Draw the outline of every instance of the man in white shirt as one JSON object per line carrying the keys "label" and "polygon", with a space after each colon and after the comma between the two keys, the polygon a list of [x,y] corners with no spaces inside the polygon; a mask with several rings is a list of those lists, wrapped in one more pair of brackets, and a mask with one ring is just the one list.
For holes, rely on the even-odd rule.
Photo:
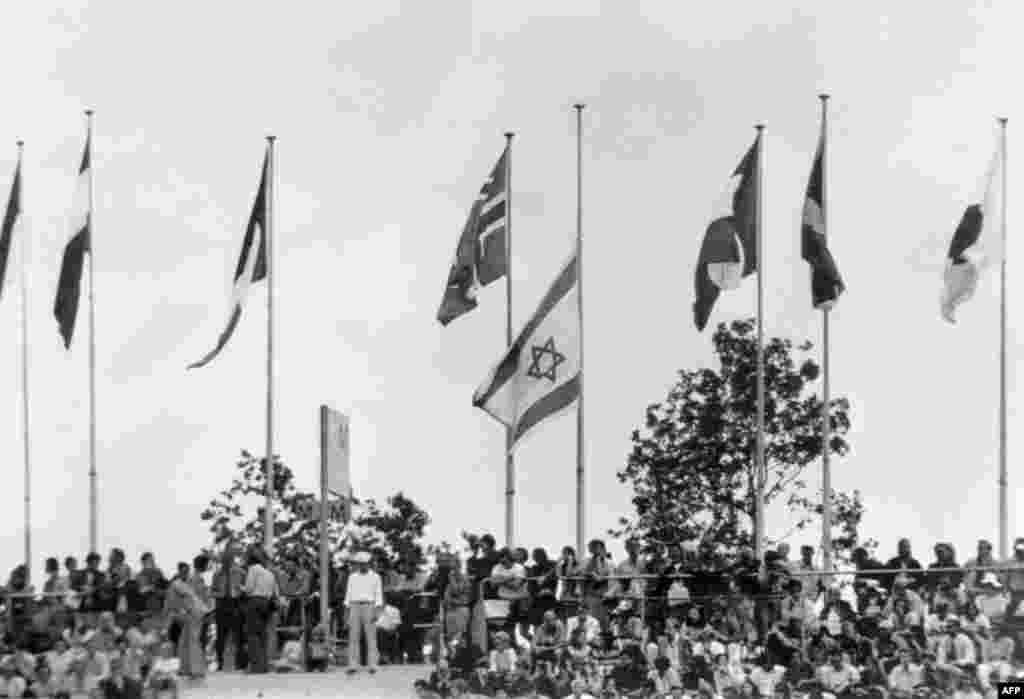
{"label": "man in white shirt", "polygon": [[577,628],[582,628],[585,641],[588,645],[595,643],[599,640],[601,629],[599,621],[594,617],[590,615],[586,605],[581,605],[577,616],[568,620],[566,631],[566,637],[571,638],[573,631]]}
{"label": "man in white shirt", "polygon": [[894,698],[909,697],[923,681],[923,672],[921,667],[910,662],[911,656],[911,650],[904,648],[899,653],[900,662],[889,674],[888,680],[889,688]]}
{"label": "man in white shirt", "polygon": [[849,663],[843,656],[842,652],[834,649],[830,654],[830,662],[817,670],[817,678],[823,691],[832,693],[837,696],[841,696],[853,688],[861,680],[858,670]]}
{"label": "man in white shirt", "polygon": [[756,689],[759,697],[774,697],[776,689],[783,679],[786,672],[786,668],[773,664],[769,654],[764,653],[761,658],[760,663],[750,672],[750,680]]}
{"label": "man in white shirt", "polygon": [[349,666],[346,674],[353,675],[358,671],[360,656],[360,638],[365,636],[367,648],[367,664],[371,675],[376,674],[378,663],[376,621],[383,610],[383,586],[379,575],[370,569],[370,555],[366,552],[358,552],[352,559],[355,569],[348,577],[344,604],[348,611],[349,637]]}
{"label": "man in white shirt", "polygon": [[246,608],[245,623],[250,673],[260,674],[269,672],[268,651],[268,628],[270,623],[272,599],[276,598],[279,594],[276,576],[266,568],[266,557],[262,551],[254,548],[249,553],[247,557],[248,568],[243,589],[246,599]]}

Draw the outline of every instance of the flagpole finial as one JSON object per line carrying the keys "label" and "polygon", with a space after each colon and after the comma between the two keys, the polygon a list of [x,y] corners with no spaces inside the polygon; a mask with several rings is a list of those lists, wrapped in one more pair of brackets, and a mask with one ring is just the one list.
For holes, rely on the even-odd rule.
{"label": "flagpole finial", "polygon": [[93,116],[94,112],[95,111],[91,109],[87,109],[83,111],[87,117],[90,118]]}
{"label": "flagpole finial", "polygon": [[997,120],[1000,124],[1001,125],[1005,127],[1008,121],[1008,118],[1004,117],[998,117]]}
{"label": "flagpole finial", "polygon": [[24,140],[18,140],[16,143],[17,146],[19,150],[23,148],[24,144]]}
{"label": "flagpole finial", "polygon": [[507,144],[508,143],[512,143],[511,142],[515,134],[511,131],[509,131],[504,133],[504,138],[505,136]]}
{"label": "flagpole finial", "polygon": [[267,142],[273,144],[276,140],[276,136],[272,135],[267,135],[266,138]]}
{"label": "flagpole finial", "polygon": [[585,107],[585,104],[581,103],[576,103],[572,106],[578,111],[582,111]]}
{"label": "flagpole finial", "polygon": [[828,100],[831,96],[827,93],[821,93],[818,95],[820,100],[824,102]]}
{"label": "flagpole finial", "polygon": [[763,132],[765,128],[765,124],[761,123],[755,125],[755,129],[759,132]]}

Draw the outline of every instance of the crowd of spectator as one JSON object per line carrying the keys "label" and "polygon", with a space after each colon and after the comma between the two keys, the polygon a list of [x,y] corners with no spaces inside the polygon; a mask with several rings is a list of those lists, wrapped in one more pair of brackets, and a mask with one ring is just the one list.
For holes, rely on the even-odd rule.
{"label": "crowd of spectator", "polygon": [[961,566],[951,544],[936,545],[934,561],[924,568],[914,557],[908,540],[899,541],[897,555],[884,564],[858,548],[850,571],[821,572],[812,547],[803,547],[796,561],[785,543],[758,559],[747,548],[726,559],[708,545],[655,546],[646,552],[635,542],[627,542],[625,560],[613,563],[601,541],[593,541],[584,560],[567,546],[555,562],[542,550],[496,550],[493,536],[474,541],[468,560],[442,562],[440,593],[444,602],[443,645],[432,673],[414,686],[419,697],[546,697],[551,698],[698,697],[730,699],[742,697],[863,697],[987,699],[995,696],[994,682],[1024,676],[1024,538],[1017,539],[1012,559],[996,562],[989,541],[979,541],[977,554]]}

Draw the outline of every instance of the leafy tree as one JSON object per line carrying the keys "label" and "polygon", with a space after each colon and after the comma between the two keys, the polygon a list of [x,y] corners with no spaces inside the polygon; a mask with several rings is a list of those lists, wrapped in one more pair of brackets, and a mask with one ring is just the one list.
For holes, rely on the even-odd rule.
{"label": "leafy tree", "polygon": [[[328,546],[333,555],[356,548],[386,555],[394,563],[401,557],[419,562],[423,560],[425,552],[420,542],[430,521],[429,515],[400,491],[387,499],[384,507],[371,499],[360,501],[353,497],[351,521],[347,522],[340,508],[331,508],[328,520]],[[216,554],[229,545],[242,548],[261,544],[263,540],[266,485],[265,459],[258,459],[243,449],[231,485],[211,500],[201,516],[213,537],[211,551]],[[319,511],[316,506],[317,494],[300,490],[294,484],[294,474],[279,458],[275,456],[274,509],[275,558],[296,554],[304,564],[314,567],[319,559]]]}
{"label": "leafy tree", "polygon": [[[753,527],[756,510],[755,494],[757,402],[756,379],[756,321],[750,319],[719,325],[712,338],[719,365],[716,369],[683,370],[663,403],[648,406],[643,427],[632,432],[633,446],[619,480],[632,486],[635,517],[620,519],[620,528],[610,534],[664,542],[692,540],[707,540],[726,550],[753,544]],[[800,527],[807,526],[816,504],[805,496],[804,471],[824,453],[820,429],[822,400],[812,391],[821,371],[808,354],[813,346],[808,341],[795,348],[790,340],[766,337],[764,352],[765,378],[765,418],[766,502],[784,498],[788,507],[800,516]],[[848,400],[833,397],[830,407],[832,433],[829,447],[834,455],[845,455],[849,449],[845,436],[850,428]],[[835,521],[848,536],[851,522],[855,530],[864,509],[849,506],[837,511]],[[850,500],[841,495],[839,502],[850,506]]]}

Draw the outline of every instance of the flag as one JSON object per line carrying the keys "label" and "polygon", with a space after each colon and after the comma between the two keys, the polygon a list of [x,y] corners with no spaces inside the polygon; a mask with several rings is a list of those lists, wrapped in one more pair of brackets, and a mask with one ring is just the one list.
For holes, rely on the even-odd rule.
{"label": "flag", "polygon": [[436,317],[443,327],[458,317],[474,309],[477,305],[476,297],[481,286],[486,286],[505,275],[508,267],[507,253],[506,204],[506,149],[501,155],[481,189],[472,207],[458,242],[442,301]]}
{"label": "flag", "polygon": [[845,287],[833,257],[827,245],[824,214],[823,187],[823,165],[825,141],[824,125],[806,190],[801,229],[801,256],[811,266],[811,290],[813,308],[821,310],[830,310],[844,291]]}
{"label": "flag", "polygon": [[941,316],[949,323],[955,323],[955,312],[958,306],[971,298],[975,293],[980,276],[984,269],[1002,259],[1002,240],[998,222],[1000,204],[999,183],[1003,166],[1001,152],[997,150],[984,177],[981,188],[982,192],[973,203],[967,206],[950,244],[944,272],[944,283],[940,303]]}
{"label": "flag", "polygon": [[567,409],[576,401],[580,392],[580,336],[577,276],[577,255],[573,254],[543,298],[537,310],[498,364],[474,394],[473,405],[480,408],[511,429],[513,434],[512,444],[513,448],[542,421]]}
{"label": "flag", "polygon": [[242,311],[250,286],[266,278],[267,272],[266,239],[266,192],[269,157],[269,148],[263,163],[260,182],[246,229],[241,252],[236,268],[230,302],[230,314],[226,326],[213,350],[200,360],[187,367],[193,369],[204,366],[214,359],[222,350],[232,335],[240,319]]}
{"label": "flag", "polygon": [[76,322],[81,293],[81,283],[85,254],[91,252],[91,212],[90,189],[91,167],[91,134],[87,138],[78,173],[71,217],[70,238],[64,249],[54,309],[54,313],[66,349],[70,348]]}
{"label": "flag", "polygon": [[342,413],[325,406],[321,406],[321,449],[324,472],[322,478],[328,490],[339,496],[346,497],[351,495],[350,462],[350,429],[349,418]]}
{"label": "flag", "polygon": [[760,135],[759,134],[732,175],[724,201],[723,211],[717,213],[707,229],[701,247],[695,273],[695,301],[693,305],[694,321],[698,331],[703,331],[721,290],[737,289],[742,279],[757,270],[757,219],[758,193],[757,173]]}
{"label": "flag", "polygon": [[8,202],[0,235],[0,297],[2,297],[14,231],[20,220],[21,214],[21,181],[20,170],[21,164],[19,158],[12,183]]}

